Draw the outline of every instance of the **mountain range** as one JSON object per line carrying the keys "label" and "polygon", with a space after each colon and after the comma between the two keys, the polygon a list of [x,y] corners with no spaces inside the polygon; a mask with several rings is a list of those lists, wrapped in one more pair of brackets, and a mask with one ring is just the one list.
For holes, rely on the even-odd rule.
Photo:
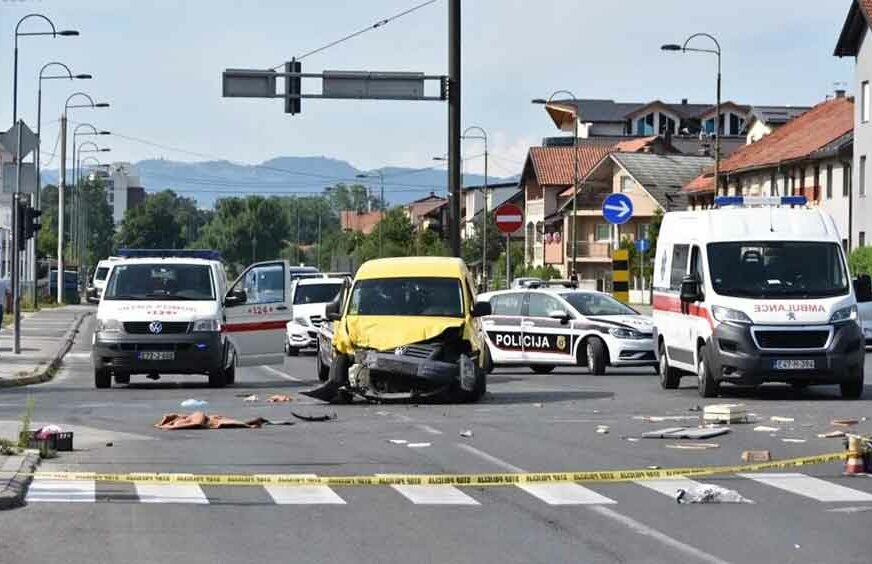
{"label": "mountain range", "polygon": [[[170,188],[183,196],[195,199],[201,208],[211,208],[217,199],[248,194],[273,195],[309,195],[323,192],[325,187],[341,183],[349,184],[360,183],[371,185],[374,195],[378,195],[380,188],[379,172],[360,170],[345,161],[326,157],[277,157],[256,165],[246,165],[222,161],[185,162],[162,159],[143,160],[132,164],[139,172],[141,183],[149,194]],[[383,167],[385,198],[390,205],[399,205],[427,196],[432,192],[443,196],[447,190],[447,174],[444,167],[423,168]],[[464,174],[463,186],[483,185],[484,176],[476,174]],[[57,183],[58,170],[45,170],[42,175],[43,184]],[[489,183],[516,181],[518,177],[504,178],[489,176]],[[357,178],[366,173],[370,178]]]}

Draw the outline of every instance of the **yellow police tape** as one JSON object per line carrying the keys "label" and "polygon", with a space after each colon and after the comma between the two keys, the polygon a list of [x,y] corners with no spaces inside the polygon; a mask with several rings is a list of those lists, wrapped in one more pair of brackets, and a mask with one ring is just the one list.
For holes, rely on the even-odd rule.
{"label": "yellow police tape", "polygon": [[617,482],[749,472],[789,468],[838,462],[853,454],[848,452],[833,453],[742,465],[660,469],[612,470],[573,472],[546,472],[424,475],[410,474],[400,474],[365,476],[313,476],[286,474],[194,474],[172,473],[104,473],[82,472],[33,472],[34,478],[68,481],[89,481],[170,484],[180,483],[219,486],[259,486],[264,485],[287,486],[377,486],[404,485],[501,486],[509,485],[578,482]]}

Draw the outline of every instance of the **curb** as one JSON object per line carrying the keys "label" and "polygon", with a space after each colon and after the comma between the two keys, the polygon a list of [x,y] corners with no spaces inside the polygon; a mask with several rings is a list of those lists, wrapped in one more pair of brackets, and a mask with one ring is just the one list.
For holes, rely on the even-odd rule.
{"label": "curb", "polygon": [[53,358],[44,366],[38,367],[30,374],[21,377],[10,379],[0,379],[0,388],[5,388],[29,385],[46,382],[52,379],[56,371],[61,364],[64,357],[71,347],[80,328],[85,319],[93,313],[87,312],[78,316],[62,338]]}
{"label": "curb", "polygon": [[8,510],[23,506],[26,494],[34,473],[40,462],[39,453],[31,452],[27,452],[23,457],[19,468],[0,491],[0,510]]}

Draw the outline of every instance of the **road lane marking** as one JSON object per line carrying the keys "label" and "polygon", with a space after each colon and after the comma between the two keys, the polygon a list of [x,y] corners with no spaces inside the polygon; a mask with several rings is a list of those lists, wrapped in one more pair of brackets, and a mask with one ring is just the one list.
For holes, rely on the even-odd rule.
{"label": "road lane marking", "polygon": [[425,432],[434,435],[443,435],[442,431],[428,425],[424,424],[420,424],[415,426]]}
{"label": "road lane marking", "polygon": [[[601,504],[594,504],[587,509],[621,524],[638,534],[649,537],[683,554],[710,564],[729,564],[728,562],[669,536],[660,531],[635,520]],[[507,462],[467,444],[456,444],[459,448],[512,472],[524,472],[524,470]]]}
{"label": "road lane marking", "polygon": [[737,475],[792,493],[824,502],[865,502],[872,501],[872,494],[839,485],[817,478],[799,473],[782,473],[762,474],[746,473]]}
{"label": "road lane marking", "polygon": [[32,480],[25,502],[77,502],[94,503],[96,499],[96,481],[81,481],[75,482],[37,479]]}
{"label": "road lane marking", "polygon": [[285,379],[296,382],[303,382],[303,380],[272,367],[272,366],[263,365],[260,367],[266,370]]}
{"label": "road lane marking", "polygon": [[145,503],[175,503],[198,504],[208,504],[209,502],[200,486],[196,484],[181,484],[161,485],[142,483],[135,483],[136,492],[140,502]]}
{"label": "road lane marking", "polygon": [[408,499],[414,504],[419,505],[455,505],[478,506],[480,503],[454,486],[426,485],[417,486],[393,485],[393,489]]}
{"label": "road lane marking", "polygon": [[[337,494],[328,486],[289,486],[263,485],[264,488],[277,505],[345,505],[346,501]],[[314,474],[302,474],[299,476],[312,478],[318,476]]]}

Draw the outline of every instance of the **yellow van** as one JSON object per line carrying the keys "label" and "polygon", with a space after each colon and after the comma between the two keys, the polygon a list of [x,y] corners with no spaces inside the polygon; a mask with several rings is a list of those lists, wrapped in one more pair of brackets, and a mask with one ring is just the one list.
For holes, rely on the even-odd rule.
{"label": "yellow van", "polygon": [[349,401],[354,394],[370,400],[445,398],[462,401],[476,401],[486,392],[486,374],[491,363],[481,335],[480,318],[490,314],[490,304],[475,301],[474,284],[462,259],[443,257],[405,257],[371,260],[361,266],[350,288],[326,308],[327,319],[333,322],[331,328],[325,328],[319,341],[318,362],[319,376],[327,379],[323,386],[305,394],[326,401]]}

